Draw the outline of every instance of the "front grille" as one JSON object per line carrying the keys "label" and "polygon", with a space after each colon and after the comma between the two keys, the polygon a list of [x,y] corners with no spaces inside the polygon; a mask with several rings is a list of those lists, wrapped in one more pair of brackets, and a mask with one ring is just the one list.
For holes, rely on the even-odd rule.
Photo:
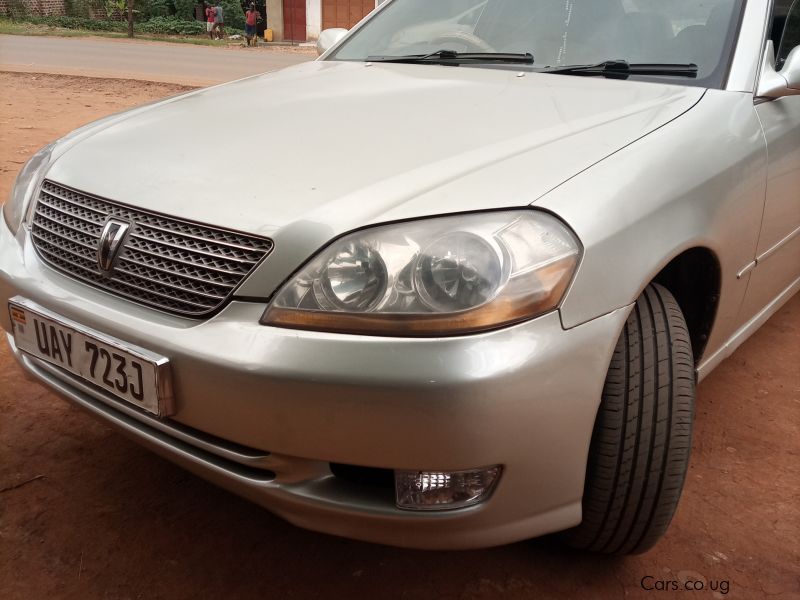
{"label": "front grille", "polygon": [[[60,271],[122,297],[168,312],[197,318],[209,315],[224,305],[239,284],[273,248],[271,240],[184,221],[133,208],[116,202],[87,195],[46,180],[42,186],[35,209],[32,226],[33,244],[43,260]],[[131,224],[109,274],[101,270],[97,256],[101,233],[108,218],[112,218]]]}

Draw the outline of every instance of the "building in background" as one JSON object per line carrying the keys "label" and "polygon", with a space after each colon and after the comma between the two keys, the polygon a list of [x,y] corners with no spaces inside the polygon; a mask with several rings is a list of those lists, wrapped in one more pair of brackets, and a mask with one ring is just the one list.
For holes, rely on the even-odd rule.
{"label": "building in background", "polygon": [[66,0],[0,0],[0,15],[5,16],[15,16],[25,14],[40,16],[66,15]]}
{"label": "building in background", "polygon": [[322,30],[338,27],[349,29],[375,8],[383,0],[267,0],[268,26],[273,29],[275,41],[285,41],[302,42],[316,40]]}
{"label": "building in background", "polygon": [[[258,6],[259,11],[264,15],[266,7],[266,26],[272,29],[275,41],[287,41],[298,42],[315,41],[322,30],[332,28],[351,28],[384,0],[254,0]],[[81,3],[80,10],[76,12],[77,3],[73,0],[0,0],[0,15],[7,16],[18,14],[39,16],[62,15],[76,16],[107,20],[108,16],[101,0]],[[192,18],[192,13],[197,21],[205,21],[204,10],[202,0],[198,0],[192,11],[181,15],[182,18]],[[244,10],[251,0],[240,0]],[[263,28],[259,28],[259,35],[263,34]]]}

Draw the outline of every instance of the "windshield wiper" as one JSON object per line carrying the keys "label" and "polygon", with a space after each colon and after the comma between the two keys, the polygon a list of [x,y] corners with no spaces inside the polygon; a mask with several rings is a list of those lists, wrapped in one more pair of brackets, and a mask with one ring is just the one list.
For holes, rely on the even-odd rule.
{"label": "windshield wiper", "polygon": [[586,65],[575,65],[543,69],[539,72],[548,73],[593,76],[601,76],[623,78],[633,75],[662,76],[680,76],[692,78],[696,78],[698,73],[698,65],[693,63],[687,64],[652,63],[631,64],[624,60],[610,60],[594,64]]}
{"label": "windshield wiper", "polygon": [[432,53],[397,56],[370,56],[365,59],[369,62],[377,62],[411,64],[423,64],[427,63],[451,65],[468,64],[500,63],[523,64],[534,64],[534,56],[530,53],[468,52],[458,52],[450,50],[440,50]]}

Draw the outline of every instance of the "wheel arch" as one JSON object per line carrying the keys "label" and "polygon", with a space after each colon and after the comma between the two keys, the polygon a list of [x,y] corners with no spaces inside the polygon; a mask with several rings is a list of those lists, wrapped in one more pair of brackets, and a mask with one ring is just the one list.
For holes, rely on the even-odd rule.
{"label": "wheel arch", "polygon": [[716,317],[719,304],[722,281],[720,262],[715,252],[704,246],[694,246],[679,253],[666,264],[651,281],[662,285],[672,293],[680,307],[689,329],[695,365],[699,364],[704,354]]}

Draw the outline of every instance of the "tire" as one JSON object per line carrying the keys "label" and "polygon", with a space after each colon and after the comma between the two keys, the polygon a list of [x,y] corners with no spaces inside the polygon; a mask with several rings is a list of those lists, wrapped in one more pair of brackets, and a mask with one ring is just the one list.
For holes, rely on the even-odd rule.
{"label": "tire", "polygon": [[645,552],[654,546],[666,531],[677,507],[687,472],[691,448],[695,398],[695,371],[689,333],[681,310],[671,293],[660,285],[650,284],[638,299],[617,343],[607,376],[591,442],[583,500],[583,523],[564,534],[566,543],[576,548],[611,554],[632,554]]}

